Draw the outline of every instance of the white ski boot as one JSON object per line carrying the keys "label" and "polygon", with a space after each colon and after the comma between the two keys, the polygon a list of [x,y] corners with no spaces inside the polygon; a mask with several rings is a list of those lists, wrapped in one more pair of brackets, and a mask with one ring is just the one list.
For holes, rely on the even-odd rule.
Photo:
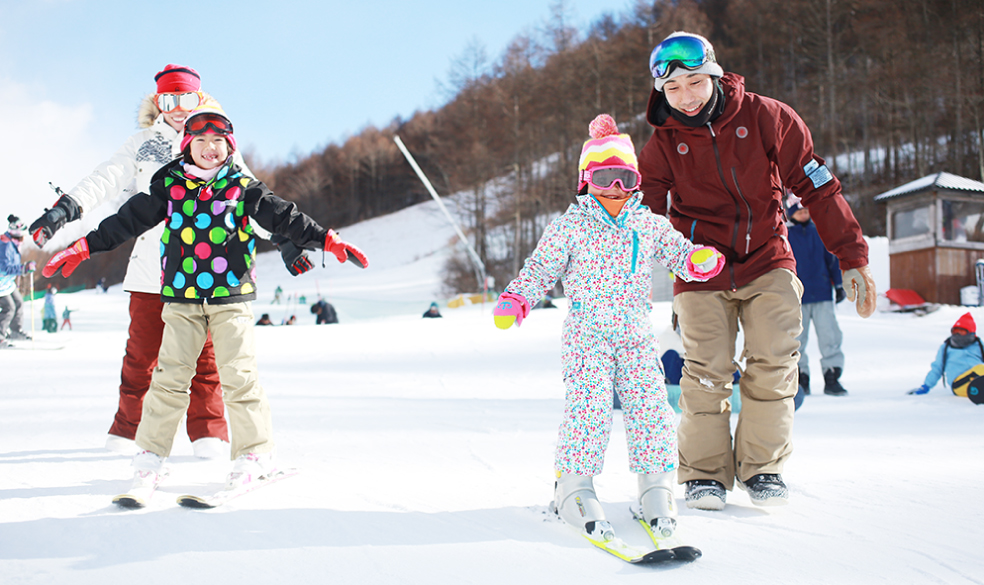
{"label": "white ski boot", "polygon": [[215,459],[228,458],[229,454],[229,443],[215,437],[203,437],[192,442],[193,453],[195,457],[202,459]]}
{"label": "white ski boot", "polygon": [[592,476],[583,476],[564,473],[558,471],[555,486],[554,503],[554,510],[564,521],[573,526],[583,530],[590,536],[607,540],[614,538],[614,531],[610,523],[606,521],[603,509],[596,496]]}
{"label": "white ski boot", "polygon": [[240,456],[235,460],[232,471],[227,478],[225,490],[231,490],[236,489],[268,475],[276,471],[274,463],[274,457],[272,452],[266,453],[247,453]]}
{"label": "white ski boot", "polygon": [[149,451],[142,451],[133,458],[131,465],[134,469],[133,481],[128,492],[115,497],[112,501],[123,508],[142,508],[148,505],[149,501],[156,491],[159,485],[169,475],[169,470],[165,465],[165,459]]}
{"label": "white ski boot", "polygon": [[661,473],[638,475],[639,501],[643,517],[657,536],[668,538],[674,535],[676,528],[677,507],[674,499],[675,470]]}

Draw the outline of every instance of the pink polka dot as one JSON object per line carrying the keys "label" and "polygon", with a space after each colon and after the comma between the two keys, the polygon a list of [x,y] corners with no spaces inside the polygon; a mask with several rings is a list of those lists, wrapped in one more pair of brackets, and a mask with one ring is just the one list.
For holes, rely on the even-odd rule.
{"label": "pink polka dot", "polygon": [[173,185],[170,189],[170,195],[174,200],[182,199],[185,193],[185,189],[181,186],[177,185]]}
{"label": "pink polka dot", "polygon": [[202,242],[195,246],[194,250],[195,256],[201,259],[207,259],[211,254],[211,247],[208,243]]}
{"label": "pink polka dot", "polygon": [[225,193],[226,198],[230,200],[237,199],[239,195],[240,191],[239,187],[234,186],[228,189]]}
{"label": "pink polka dot", "polygon": [[200,191],[200,199],[206,201],[212,198],[213,194],[212,189],[210,184]]}

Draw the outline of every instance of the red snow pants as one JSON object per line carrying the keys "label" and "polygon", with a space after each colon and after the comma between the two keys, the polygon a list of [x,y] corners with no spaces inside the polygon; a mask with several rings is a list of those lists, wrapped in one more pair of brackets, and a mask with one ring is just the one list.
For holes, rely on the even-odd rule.
{"label": "red snow pants", "polygon": [[[149,388],[153,370],[156,366],[162,339],[164,325],[161,315],[163,304],[158,294],[131,292],[129,310],[131,319],[121,375],[119,408],[109,434],[133,440],[141,418],[144,397]],[[192,380],[190,390],[190,404],[187,414],[187,432],[192,441],[207,437],[213,437],[228,442],[228,427],[224,415],[224,406],[221,385],[210,334],[197,361],[197,372]]]}

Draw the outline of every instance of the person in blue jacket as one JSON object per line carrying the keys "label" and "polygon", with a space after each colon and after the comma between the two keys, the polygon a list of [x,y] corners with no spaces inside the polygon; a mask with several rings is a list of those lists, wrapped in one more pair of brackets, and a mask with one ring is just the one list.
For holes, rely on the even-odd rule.
{"label": "person in blue jacket", "polygon": [[929,371],[920,387],[910,391],[906,394],[922,395],[927,393],[942,379],[945,386],[952,386],[953,381],[973,367],[984,363],[984,345],[976,335],[976,323],[969,312],[961,316],[951,329],[951,335],[939,348]]}
{"label": "person in blue jacket", "polygon": [[845,358],[841,346],[843,336],[836,318],[835,304],[846,299],[846,293],[842,285],[842,275],[837,257],[827,250],[810,218],[809,210],[803,207],[799,198],[791,194],[787,200],[788,238],[796,260],[796,272],[804,288],[801,304],[803,328],[798,338],[800,345],[800,358],[798,364],[799,384],[804,394],[810,394],[810,377],[809,358],[806,351],[811,321],[815,329],[821,354],[821,367],[824,379],[824,394],[840,397],[848,393],[838,381],[843,371]]}
{"label": "person in blue jacket", "polygon": [[23,303],[17,280],[20,276],[34,271],[36,263],[32,261],[22,264],[21,259],[20,246],[27,232],[27,228],[16,215],[8,215],[8,230],[0,235],[0,349],[9,346],[9,340],[30,340],[31,338],[22,328],[22,312]]}

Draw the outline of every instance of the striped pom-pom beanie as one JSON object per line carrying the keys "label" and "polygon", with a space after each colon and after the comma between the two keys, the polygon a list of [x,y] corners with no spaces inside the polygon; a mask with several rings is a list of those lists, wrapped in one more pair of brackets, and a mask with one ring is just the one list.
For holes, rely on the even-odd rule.
{"label": "striped pom-pom beanie", "polygon": [[619,134],[616,122],[609,114],[600,114],[589,125],[589,135],[592,137],[583,144],[578,167],[579,173],[579,182],[578,189],[583,188],[587,181],[583,179],[583,171],[601,167],[619,166],[632,168],[638,172],[638,163],[632,140],[628,134]]}

